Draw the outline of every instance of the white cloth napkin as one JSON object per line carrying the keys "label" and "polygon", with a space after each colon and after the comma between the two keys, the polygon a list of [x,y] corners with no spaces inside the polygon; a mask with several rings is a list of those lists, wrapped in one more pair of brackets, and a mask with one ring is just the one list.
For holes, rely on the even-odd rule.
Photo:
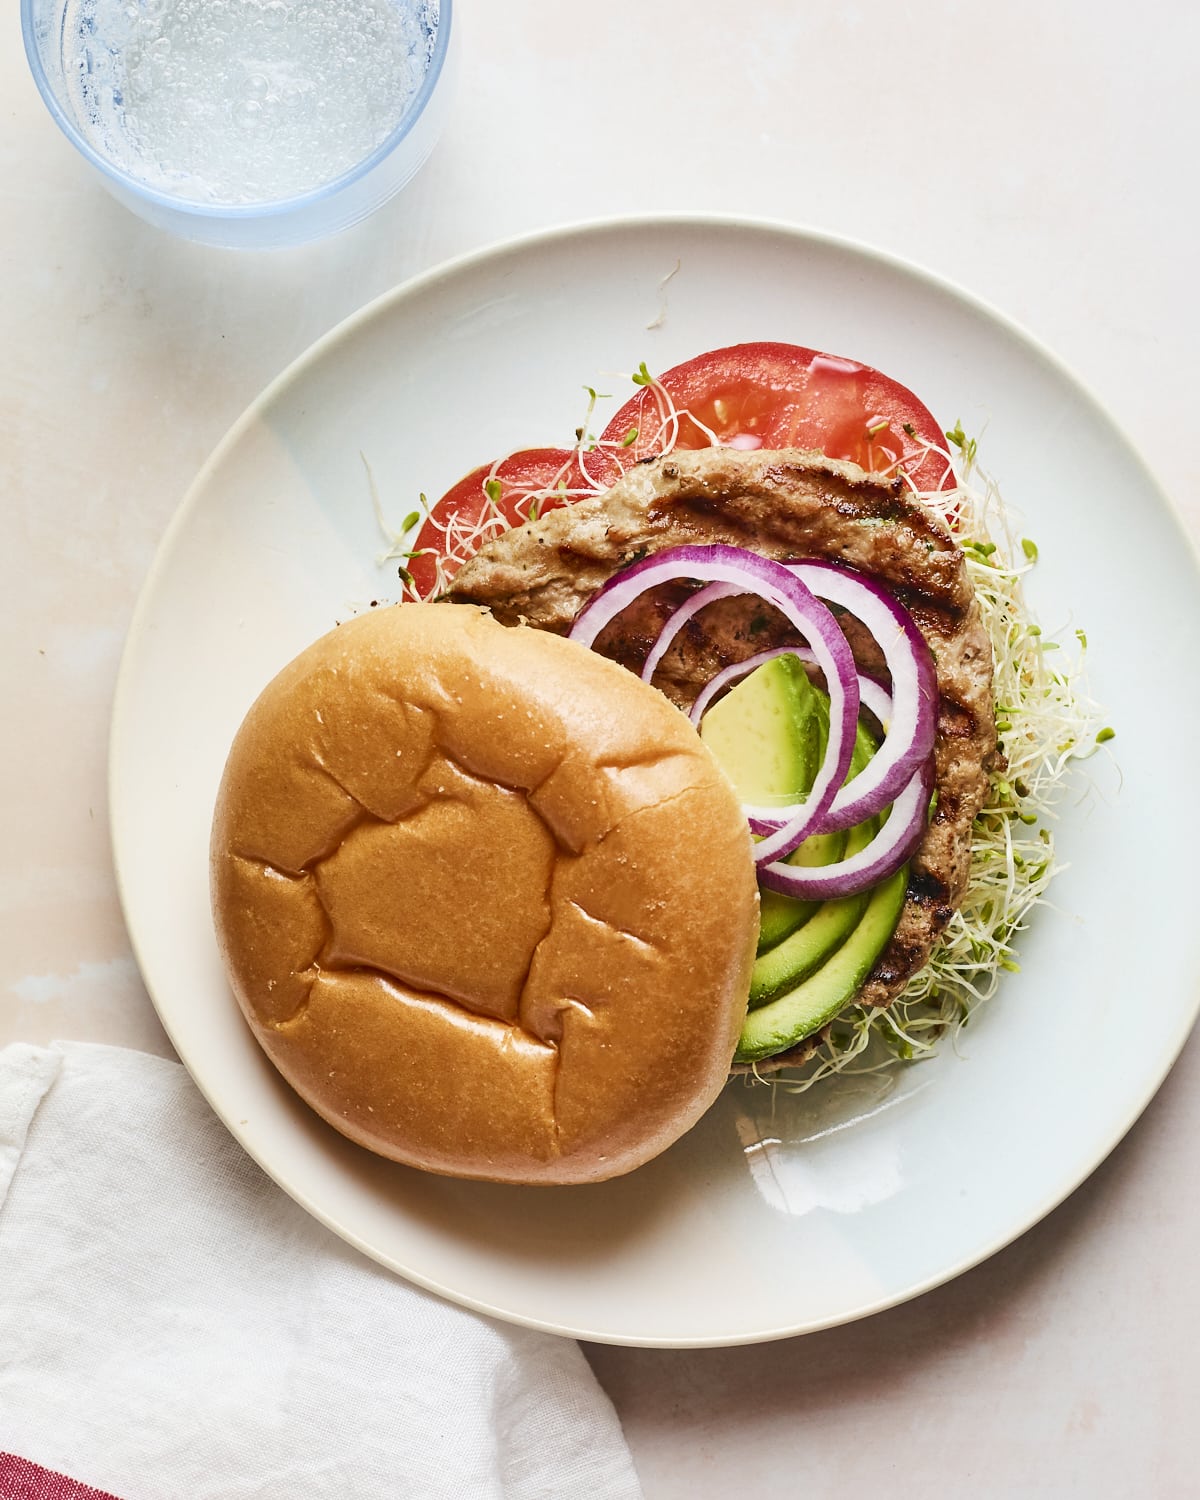
{"label": "white cloth napkin", "polygon": [[[0,1451],[128,1500],[425,1500],[532,1500],[537,1497],[637,1500],[641,1492],[614,1413],[575,1343],[481,1318],[412,1287],[346,1246],[279,1191],[228,1136],[179,1065],[137,1052],[65,1042],[48,1049],[16,1044],[0,1052]],[[29,1467],[0,1459],[0,1495],[80,1493],[32,1486]]]}

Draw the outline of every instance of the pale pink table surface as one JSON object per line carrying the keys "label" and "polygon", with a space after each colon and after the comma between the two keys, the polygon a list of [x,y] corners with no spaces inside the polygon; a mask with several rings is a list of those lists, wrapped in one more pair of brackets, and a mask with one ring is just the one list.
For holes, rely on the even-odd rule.
{"label": "pale pink table surface", "polygon": [[[1051,344],[1098,393],[1146,455],[1194,532],[1200,527],[1196,469],[1200,303],[1196,289],[1199,9],[1187,0],[983,4],[983,0],[767,0],[734,9],[703,0],[611,0],[604,8],[551,0],[458,0],[464,43],[461,87],[449,132],[419,182],[371,221],[324,245],[255,257],[195,248],[146,228],[110,200],[46,117],[25,68],[15,4],[0,19],[0,350],[0,580],[4,625],[0,798],[0,1041],[88,1038],[170,1053],[147,997],[137,983],[111,875],[105,804],[106,733],[114,675],[128,618],[162,531],[195,470],[248,400],[312,340],[371,297],[442,258],[542,225],[634,210],[709,209],[784,218],[874,242],[970,287]],[[648,1496],[811,1495],[1170,1497],[1200,1494],[1192,1451],[1200,1312],[1195,1246],[1200,1238],[1200,1047],[1194,1039],[1142,1121],[1094,1177],[1036,1230],[956,1283],[861,1324],[767,1347],[684,1353],[595,1348],[588,1355],[620,1411]],[[1139,996],[1129,996],[1129,1043],[1137,1047]],[[1170,942],[1170,933],[1130,933],[1129,942]],[[1189,817],[1194,788],[1180,787],[1181,815]]]}

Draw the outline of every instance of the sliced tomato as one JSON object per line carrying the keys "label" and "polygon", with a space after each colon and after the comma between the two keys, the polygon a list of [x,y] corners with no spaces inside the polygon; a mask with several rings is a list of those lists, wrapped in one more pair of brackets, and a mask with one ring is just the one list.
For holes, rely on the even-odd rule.
{"label": "sliced tomato", "polygon": [[925,448],[928,443],[945,450],[945,436],[931,413],[910,391],[886,375],[857,361],[785,343],[756,342],[710,351],[669,370],[657,380],[680,415],[677,423],[666,419],[668,406],[654,386],[643,386],[613,417],[601,437],[623,467],[671,448],[696,449],[717,443],[736,447],[816,449],[834,458],[851,460],[869,472],[905,471],[918,490],[931,490],[950,486],[954,480],[946,458]]}
{"label": "sliced tomato", "polygon": [[494,465],[479,466],[452,487],[432,508],[417,537],[408,569],[417,595],[429,598],[442,583],[486,540],[513,525],[578,498],[581,493],[610,485],[632,464],[671,448],[694,449],[719,444],[745,448],[801,448],[852,461],[869,472],[904,471],[919,491],[953,486],[954,476],[945,456],[928,448],[945,449],[945,436],[927,407],[897,381],[858,361],[790,344],[760,341],[710,351],[669,370],[652,385],[644,385],[612,418],[601,436],[602,447],[588,452],[556,448],[521,449]]}
{"label": "sliced tomato", "polygon": [[621,466],[603,450],[580,453],[575,450],[539,448],[516,451],[498,463],[479,466],[450,488],[431,509],[413,544],[416,552],[407,565],[414,590],[424,599],[438,589],[437,559],[441,558],[441,582],[448,582],[461,564],[492,536],[580,497],[580,492],[612,484],[621,474]]}

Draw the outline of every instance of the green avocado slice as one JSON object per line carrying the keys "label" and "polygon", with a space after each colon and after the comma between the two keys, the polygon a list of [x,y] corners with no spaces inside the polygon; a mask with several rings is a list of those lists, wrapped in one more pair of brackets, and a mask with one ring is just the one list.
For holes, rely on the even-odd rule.
{"label": "green avocado slice", "polygon": [[785,653],[756,668],[704,714],[700,729],[701,738],[721,764],[743,803],[783,806],[807,794],[820,767],[828,715],[799,658]]}
{"label": "green avocado slice", "polygon": [[[819,768],[828,736],[828,701],[813,686],[801,660],[786,653],[760,665],[705,713],[700,729],[702,739],[721,764],[743,803],[783,806],[807,795]],[[810,917],[819,904],[763,893],[758,951],[779,943]],[[843,857],[845,834],[814,835],[790,856],[795,864],[827,865]]]}
{"label": "green avocado slice", "polygon": [[[800,899],[764,889],[760,889],[760,933],[757,951],[760,956],[786,939],[811,919],[823,905],[821,901]],[[862,844],[849,848],[846,832],[817,834],[806,840],[786,858],[785,863],[810,867],[831,865],[852,853]],[[877,749],[876,738],[860,723],[847,779],[851,779],[864,768]],[[828,718],[828,701],[823,693],[814,688],[820,710],[823,714],[826,733]],[[824,755],[824,738],[820,750]]]}
{"label": "green avocado slice", "polygon": [[894,931],[906,898],[908,869],[907,865],[870,891],[867,906],[856,927],[823,965],[794,987],[748,1014],[735,1056],[735,1063],[750,1063],[775,1055],[816,1032],[834,1017],[853,999]]}
{"label": "green avocado slice", "polygon": [[[818,901],[807,901],[775,891],[759,890],[759,954],[763,954],[804,925],[823,905]],[[814,834],[784,859],[784,864],[834,864],[857,850],[861,843],[852,850],[846,843],[845,829],[838,834]],[[879,747],[879,741],[860,723],[855,736],[847,781],[854,779]],[[829,699],[815,686],[818,713],[822,719],[822,738],[819,752],[825,755],[825,741],[829,727]]]}
{"label": "green avocado slice", "polygon": [[[798,900],[769,891],[761,891],[760,935],[749,1000],[750,1008],[735,1060],[748,1063],[781,1052],[826,1024],[854,997],[893,932],[906,896],[907,867],[875,888],[847,897],[823,902]],[[828,698],[812,685],[800,659],[787,653],[768,661],[750,674],[704,715],[700,733],[723,767],[744,803],[779,806],[803,797],[811,787],[825,751],[828,734]],[[832,864],[863,849],[878,829],[878,819],[870,819],[847,832],[812,836],[788,856],[789,863],[812,866]],[[860,773],[877,749],[876,737],[860,723],[848,778]]]}
{"label": "green avocado slice", "polygon": [[[770,1001],[785,990],[792,989],[820,966],[857,926],[867,908],[870,892],[865,890],[842,898],[804,903],[785,897],[779,898],[797,906],[806,905],[813,907],[813,914],[780,942],[759,955],[753,966],[749,999],[750,1008],[754,1009]],[[849,830],[845,843],[845,856],[849,857],[859,852],[875,836],[879,820],[871,819]]]}
{"label": "green avocado slice", "polygon": [[[818,911],[822,903],[816,900],[802,900],[763,888],[760,892],[760,931],[757,951],[761,955],[773,948],[799,929]],[[812,835],[787,857],[786,863],[808,867],[826,866],[840,861],[845,855],[848,831]]]}

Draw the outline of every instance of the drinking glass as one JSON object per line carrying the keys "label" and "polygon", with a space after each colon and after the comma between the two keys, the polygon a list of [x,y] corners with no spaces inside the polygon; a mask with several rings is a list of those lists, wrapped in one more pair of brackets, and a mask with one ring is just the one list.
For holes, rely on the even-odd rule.
{"label": "drinking glass", "polygon": [[33,77],[55,121],[117,199],[150,223],[208,245],[249,248],[292,245],[347,228],[378,208],[407,184],[432,152],[449,104],[453,0],[21,0],[24,41]]}

